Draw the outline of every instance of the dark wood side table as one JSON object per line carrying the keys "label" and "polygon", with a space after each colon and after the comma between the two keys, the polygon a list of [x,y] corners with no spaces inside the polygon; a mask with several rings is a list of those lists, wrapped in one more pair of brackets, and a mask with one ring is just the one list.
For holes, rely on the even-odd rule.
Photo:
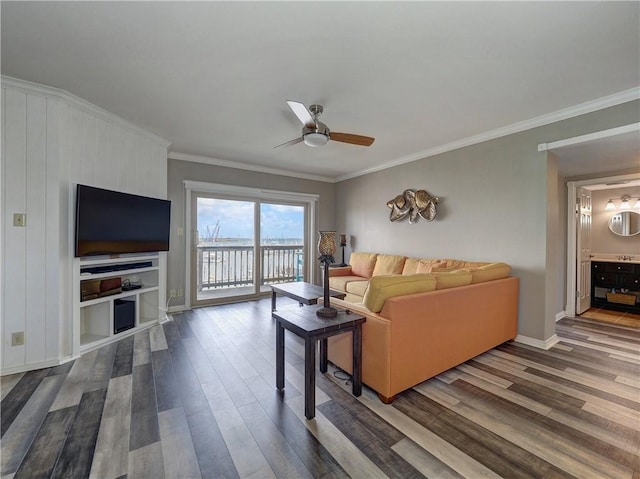
{"label": "dark wood side table", "polygon": [[[271,285],[272,291],[272,311],[276,311],[276,298],[277,294],[289,297],[299,302],[300,305],[308,305],[317,304],[317,300],[325,295],[322,287],[306,282],[290,282]],[[342,299],[347,295],[342,292],[330,290],[330,296]]]}
{"label": "dark wood side table", "polygon": [[353,331],[353,362],[352,391],[354,396],[359,397],[362,392],[362,325],[366,320],[365,316],[345,310],[339,309],[337,317],[328,319],[316,317],[316,310],[323,305],[313,305],[300,308],[287,309],[281,312],[273,312],[272,316],[276,321],[276,386],[279,391],[284,390],[285,348],[284,343],[285,329],[290,331],[304,340],[305,346],[305,414],[307,419],[315,418],[315,378],[316,342],[320,341],[319,369],[323,373],[327,372],[327,337]]}

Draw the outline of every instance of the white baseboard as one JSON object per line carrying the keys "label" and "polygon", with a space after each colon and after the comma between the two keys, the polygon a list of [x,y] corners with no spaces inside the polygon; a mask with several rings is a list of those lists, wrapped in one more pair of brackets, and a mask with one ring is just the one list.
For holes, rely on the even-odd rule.
{"label": "white baseboard", "polygon": [[566,311],[562,311],[558,313],[557,312],[555,319],[556,323],[557,322],[562,319],[566,317],[567,317]]}
{"label": "white baseboard", "polygon": [[0,376],[2,376],[20,373],[41,369],[58,366],[66,363],[73,360],[77,359],[77,357],[69,357],[71,356],[60,359],[55,359],[39,362],[4,368],[0,372]]}
{"label": "white baseboard", "polygon": [[544,341],[533,338],[527,337],[528,336],[517,335],[514,341],[527,345],[540,349],[547,350],[549,349],[559,342],[559,337],[555,334]]}
{"label": "white baseboard", "polygon": [[190,310],[186,305],[176,305],[178,306],[169,307],[166,311],[167,315],[168,315],[172,313],[178,313]]}

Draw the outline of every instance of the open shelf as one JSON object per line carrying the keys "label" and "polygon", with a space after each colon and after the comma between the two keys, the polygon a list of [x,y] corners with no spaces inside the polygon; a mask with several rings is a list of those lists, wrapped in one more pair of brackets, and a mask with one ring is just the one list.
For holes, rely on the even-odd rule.
{"label": "open shelf", "polygon": [[[165,299],[164,287],[165,256],[162,252],[148,255],[125,256],[117,258],[75,258],[73,272],[74,280],[74,328],[75,332],[74,349],[77,354],[116,340],[159,322],[164,313],[161,307]],[[134,327],[115,333],[116,322],[114,316],[115,305],[123,301],[134,302]],[[140,288],[123,291],[117,287],[127,281],[133,284],[141,284]],[[90,273],[86,272],[86,268],[100,268],[100,272]],[[123,264],[131,268],[121,269]],[[114,280],[115,287],[109,280]],[[115,270],[109,271],[112,266]]]}

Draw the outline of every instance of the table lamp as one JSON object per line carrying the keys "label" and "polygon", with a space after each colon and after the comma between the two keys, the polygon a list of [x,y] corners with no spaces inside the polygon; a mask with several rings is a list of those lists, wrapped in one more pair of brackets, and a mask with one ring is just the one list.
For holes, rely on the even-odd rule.
{"label": "table lamp", "polygon": [[329,265],[334,262],[334,255],[336,248],[335,236],[337,232],[333,231],[319,231],[320,237],[318,247],[321,256],[318,258],[320,263],[324,265],[323,286],[324,297],[323,300],[323,307],[318,309],[316,313],[318,317],[325,318],[332,318],[337,316],[337,310],[330,306],[329,293]]}

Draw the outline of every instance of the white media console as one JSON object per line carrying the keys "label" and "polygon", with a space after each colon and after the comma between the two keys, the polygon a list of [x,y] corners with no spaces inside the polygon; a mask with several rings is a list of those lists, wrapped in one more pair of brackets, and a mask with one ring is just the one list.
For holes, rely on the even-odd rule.
{"label": "white media console", "polygon": [[[165,317],[166,279],[166,252],[159,253],[122,255],[118,257],[103,256],[99,257],[75,258],[73,264],[73,356],[77,355],[130,335],[159,323]],[[118,282],[118,277],[121,283],[132,285],[135,289],[123,290],[110,290],[108,286],[112,279]],[[117,316],[124,314],[132,318],[132,323],[120,332],[116,332],[122,323]],[[100,290],[100,285],[107,285],[104,291]]]}

